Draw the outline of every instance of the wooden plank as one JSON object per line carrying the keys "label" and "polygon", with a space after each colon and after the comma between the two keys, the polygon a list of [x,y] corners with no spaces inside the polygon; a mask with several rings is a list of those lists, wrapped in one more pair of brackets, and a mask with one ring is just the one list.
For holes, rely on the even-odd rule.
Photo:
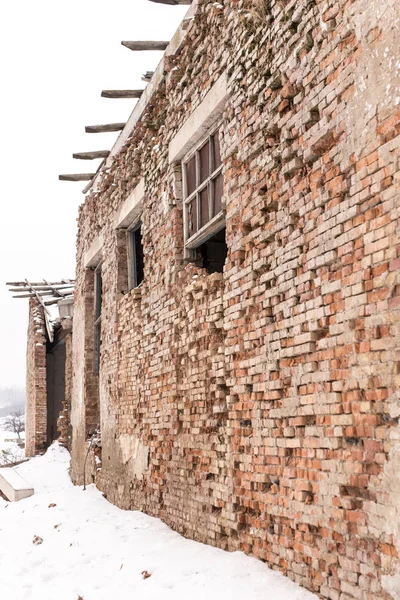
{"label": "wooden plank", "polygon": [[[35,291],[44,291],[55,290],[64,291],[71,290],[71,294],[74,287],[75,286],[68,285],[70,286],[65,286],[61,287],[36,286],[34,288]],[[10,292],[15,292],[19,293],[24,292],[31,292],[31,288],[27,287],[11,287],[7,290]]]}
{"label": "wooden plank", "polygon": [[170,43],[167,41],[122,41],[121,44],[126,47],[133,51],[164,51]]}
{"label": "wooden plank", "polygon": [[141,80],[145,82],[149,82],[151,79],[154,73],[154,71],[147,71],[141,78]]}
{"label": "wooden plank", "polygon": [[22,298],[22,299],[35,297],[36,295],[32,293],[28,293],[30,294],[15,295],[11,297],[14,298],[18,299]]}
{"label": "wooden plank", "polygon": [[190,5],[192,2],[192,0],[148,0],[151,2],[160,4],[171,5]]}
{"label": "wooden plank", "polygon": [[95,175],[95,173],[84,173],[80,174],[67,174],[59,175],[59,180],[62,181],[71,181],[75,182],[82,181],[87,181],[92,179]]}
{"label": "wooden plank", "polygon": [[107,133],[110,131],[122,131],[126,124],[127,123],[110,123],[107,125],[86,125],[85,129],[86,133]]}
{"label": "wooden plank", "polygon": [[138,99],[143,95],[143,90],[102,90],[101,97],[105,98],[116,99],[123,98],[121,99],[130,98]]}
{"label": "wooden plank", "polygon": [[91,160],[101,158],[107,158],[110,153],[109,149],[106,151],[95,151],[89,152],[75,153],[72,155],[74,159],[89,160]]}
{"label": "wooden plank", "polygon": [[53,291],[45,291],[35,292],[31,291],[31,292],[13,296],[13,298],[26,298],[35,297],[54,296],[58,296],[59,298],[60,299],[66,297],[71,296],[73,292],[71,291],[67,291],[64,293],[55,294]]}
{"label": "wooden plank", "polygon": [[85,128],[85,132],[88,133],[97,133],[112,132],[121,131],[125,127],[125,123],[115,123],[113,124],[100,125],[86,126]]}
{"label": "wooden plank", "polygon": [[[29,286],[27,286],[26,280],[22,282],[8,282],[7,281],[6,286],[15,286],[29,287],[29,288],[37,286],[43,286],[44,282],[43,281],[39,282],[29,282]],[[71,285],[71,287],[75,285],[75,280],[71,279],[72,280],[67,279],[59,282],[51,282],[47,285],[54,287],[54,286],[65,285]]]}

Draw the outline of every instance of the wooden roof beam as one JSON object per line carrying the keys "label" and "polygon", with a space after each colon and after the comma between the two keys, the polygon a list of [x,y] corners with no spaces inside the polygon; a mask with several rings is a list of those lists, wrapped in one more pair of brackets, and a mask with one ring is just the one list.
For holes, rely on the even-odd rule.
{"label": "wooden roof beam", "polygon": [[[50,285],[52,286],[67,285],[71,285],[71,287],[75,285],[75,280],[73,279],[66,279],[59,282],[51,282]],[[7,282],[6,285],[9,286],[20,286],[27,287],[26,281],[21,282],[21,281],[17,282]],[[43,281],[39,282],[29,282],[29,287],[41,286],[45,285]]]}
{"label": "wooden roof beam", "polygon": [[[43,286],[44,282],[43,281],[39,282],[29,282],[29,286],[24,280],[23,282],[19,281],[20,282],[7,282],[6,285],[9,286],[16,286],[29,287],[29,288],[37,286]],[[71,279],[72,280],[68,279],[58,282],[51,282],[50,286],[70,285],[72,288],[75,284],[75,280]]]}
{"label": "wooden roof beam", "polygon": [[103,90],[100,96],[104,98],[117,99],[131,99],[131,98],[135,99],[139,99],[143,94],[143,90]]}
{"label": "wooden roof beam", "polygon": [[80,174],[67,174],[59,175],[59,180],[62,181],[71,181],[75,182],[82,181],[88,181],[92,179],[95,175],[95,173],[84,173]]}
{"label": "wooden roof beam", "polygon": [[160,4],[171,5],[173,6],[178,5],[190,5],[192,2],[192,0],[149,0],[149,1]]}
{"label": "wooden roof beam", "polygon": [[122,41],[121,44],[126,47],[133,51],[164,51],[170,43],[167,41]]}
{"label": "wooden roof beam", "polygon": [[114,132],[123,130],[125,126],[125,123],[115,123],[113,124],[100,125],[86,126],[85,128],[85,132],[88,133],[95,133]]}
{"label": "wooden roof beam", "polygon": [[56,287],[40,286],[35,286],[31,288],[27,287],[11,287],[9,288],[9,292],[18,292],[16,293],[29,292],[32,288],[36,291],[53,291],[51,290],[67,291],[71,290],[71,294],[74,288],[74,285],[70,285],[68,286],[61,287],[57,286]]}
{"label": "wooden roof beam", "polygon": [[[56,295],[52,293],[54,292],[48,291],[50,292],[39,292],[35,293],[31,292],[32,293],[23,294],[12,296],[14,298],[28,298],[40,296],[40,297],[49,296],[54,296]],[[70,296],[74,295],[70,292],[69,292],[65,294],[60,294],[58,297],[59,300],[69,296]]]}
{"label": "wooden roof beam", "polygon": [[95,151],[89,152],[75,153],[72,155],[74,159],[87,160],[91,160],[101,158],[107,158],[110,153],[109,149],[106,151]]}

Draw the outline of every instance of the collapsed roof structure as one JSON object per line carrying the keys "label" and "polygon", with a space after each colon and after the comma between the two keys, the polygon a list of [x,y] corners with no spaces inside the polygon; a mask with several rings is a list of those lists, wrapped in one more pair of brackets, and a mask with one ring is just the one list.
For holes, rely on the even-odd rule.
{"label": "collapsed roof structure", "polygon": [[29,314],[27,342],[26,411],[26,456],[32,456],[43,451],[57,438],[67,446],[69,437],[70,391],[73,306],[75,281],[71,279],[64,279],[55,282],[46,280],[35,282],[25,279],[24,281],[8,282],[9,289],[15,299],[29,299]]}

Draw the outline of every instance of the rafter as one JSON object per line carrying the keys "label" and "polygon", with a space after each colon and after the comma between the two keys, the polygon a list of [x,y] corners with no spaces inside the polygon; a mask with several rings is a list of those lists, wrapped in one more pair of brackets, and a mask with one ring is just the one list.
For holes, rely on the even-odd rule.
{"label": "rafter", "polygon": [[[66,285],[72,287],[74,287],[75,283],[75,279],[63,279],[60,281],[52,281],[49,285],[53,287],[56,287],[60,285]],[[8,285],[12,285],[26,287],[26,282],[24,281],[9,281],[5,284]],[[43,286],[43,281],[36,281],[34,282],[30,281],[28,286],[32,287]]]}
{"label": "rafter", "polygon": [[120,131],[124,128],[126,123],[114,123],[112,124],[98,125],[86,126],[85,128],[85,132],[88,133],[96,133],[113,132]]}
{"label": "rafter", "polygon": [[[65,279],[58,282],[52,282],[48,285],[55,287],[55,286],[59,286],[70,285],[72,288],[75,284],[75,279]],[[22,281],[16,282],[7,282],[6,285],[9,286],[19,286],[26,287],[26,280]],[[29,287],[33,287],[42,286],[44,285],[44,281],[40,281],[42,282],[29,282]]]}
{"label": "rafter", "polygon": [[169,41],[122,41],[121,44],[126,47],[133,51],[164,51],[167,47],[169,45]]}
{"label": "rafter", "polygon": [[190,5],[192,2],[192,0],[148,0],[151,2],[159,4],[172,5],[170,6],[181,5]]}
{"label": "rafter", "polygon": [[117,99],[138,99],[143,95],[143,90],[103,90],[100,96],[104,98]]}
{"label": "rafter", "polygon": [[59,180],[62,181],[70,181],[74,182],[83,181],[87,181],[92,180],[95,175],[95,173],[84,173],[80,174],[65,174],[59,175]]}
{"label": "rafter", "polygon": [[75,153],[72,155],[74,159],[87,160],[91,160],[101,158],[107,158],[110,153],[109,149],[104,151],[93,151],[89,152]]}
{"label": "rafter", "polygon": [[17,299],[22,298],[22,299],[26,298],[30,298],[36,296],[36,297],[40,296],[41,298],[45,296],[57,296],[58,300],[69,296],[72,296],[72,292],[70,291],[66,293],[62,294],[55,294],[51,291],[43,292],[39,292],[34,291],[36,292],[31,292],[26,294],[14,295],[12,297]]}
{"label": "rafter", "polygon": [[[47,291],[51,291],[52,289],[56,289],[62,291],[67,291],[73,289],[75,287],[70,285],[68,286],[53,288],[48,287],[50,286],[34,286],[35,291],[42,292]],[[22,287],[10,287],[8,291],[13,292],[20,293],[27,292],[31,289],[29,288],[20,286]]]}

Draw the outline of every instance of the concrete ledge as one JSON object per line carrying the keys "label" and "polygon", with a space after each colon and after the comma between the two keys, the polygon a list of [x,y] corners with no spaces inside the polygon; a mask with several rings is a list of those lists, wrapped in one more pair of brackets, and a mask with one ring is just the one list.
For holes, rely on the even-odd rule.
{"label": "concrete ledge", "polygon": [[114,220],[114,227],[117,229],[125,229],[132,225],[134,221],[138,216],[142,210],[145,191],[145,183],[143,178],[134,189],[123,204],[121,208],[116,213]]}
{"label": "concrete ledge", "polygon": [[99,235],[94,241],[87,252],[85,253],[84,260],[84,268],[92,267],[96,267],[101,260],[102,255],[102,251],[104,240],[102,235]]}
{"label": "concrete ledge", "polygon": [[29,484],[13,469],[9,467],[0,469],[0,490],[9,501],[14,502],[31,496],[35,493],[33,487]]}
{"label": "concrete ledge", "polygon": [[169,162],[172,163],[182,159],[185,154],[199,141],[222,116],[228,96],[227,80],[227,76],[225,72],[218,80],[207,94],[202,102],[194,111],[171,141],[169,145]]}

